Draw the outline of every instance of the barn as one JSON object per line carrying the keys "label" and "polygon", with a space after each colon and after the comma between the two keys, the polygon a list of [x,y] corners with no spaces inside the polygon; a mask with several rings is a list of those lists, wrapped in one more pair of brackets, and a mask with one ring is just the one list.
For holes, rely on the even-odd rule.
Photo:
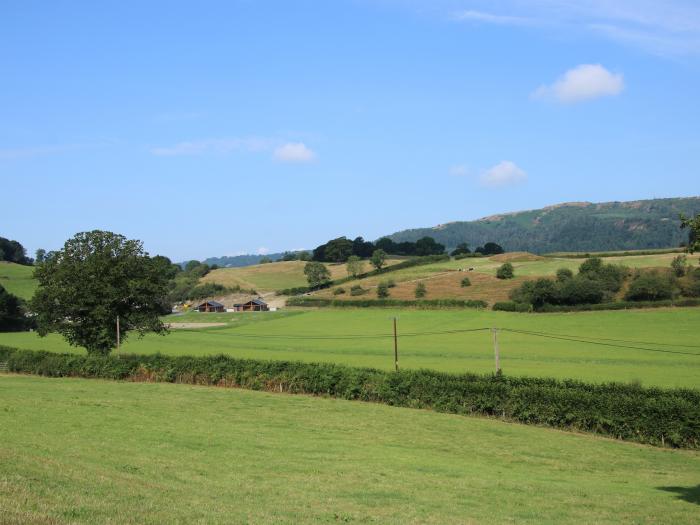
{"label": "barn", "polygon": [[247,303],[234,304],[234,311],[268,311],[269,309],[267,303],[260,298],[259,298],[246,302]]}
{"label": "barn", "polygon": [[226,310],[223,304],[212,300],[208,300],[198,305],[195,309],[200,312],[225,312]]}

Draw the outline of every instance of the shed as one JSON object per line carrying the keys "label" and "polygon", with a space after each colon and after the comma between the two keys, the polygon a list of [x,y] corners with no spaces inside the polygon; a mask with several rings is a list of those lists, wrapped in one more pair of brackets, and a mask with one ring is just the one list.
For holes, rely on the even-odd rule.
{"label": "shed", "polygon": [[260,298],[258,298],[247,302],[246,303],[234,304],[234,311],[268,311],[269,309],[267,303]]}
{"label": "shed", "polygon": [[200,312],[225,312],[226,310],[223,304],[213,300],[209,300],[202,303],[195,308],[197,310]]}

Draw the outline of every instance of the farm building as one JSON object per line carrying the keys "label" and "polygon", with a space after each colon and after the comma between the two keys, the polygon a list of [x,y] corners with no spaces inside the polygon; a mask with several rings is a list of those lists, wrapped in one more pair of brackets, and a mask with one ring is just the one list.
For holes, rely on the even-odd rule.
{"label": "farm building", "polygon": [[268,311],[269,308],[266,302],[259,298],[258,299],[254,299],[245,303],[238,304],[234,304],[234,311]]}
{"label": "farm building", "polygon": [[216,301],[208,300],[198,305],[195,309],[200,312],[226,312],[224,305]]}

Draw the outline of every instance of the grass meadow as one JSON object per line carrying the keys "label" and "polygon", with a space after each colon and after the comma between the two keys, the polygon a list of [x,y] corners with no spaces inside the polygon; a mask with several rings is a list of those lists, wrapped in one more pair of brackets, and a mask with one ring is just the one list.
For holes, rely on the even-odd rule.
{"label": "grass meadow", "polygon": [[34,267],[0,261],[0,284],[10,293],[26,300],[31,299],[37,287],[37,283],[33,278]]}
{"label": "grass meadow", "polygon": [[[500,328],[499,337],[501,368],[509,375],[573,378],[592,382],[635,381],[647,386],[700,388],[700,344],[697,339],[697,328],[700,324],[700,308],[684,308],[545,314],[524,314],[478,310],[399,310],[371,309],[304,310],[273,312],[212,314],[191,313],[166,317],[171,322],[218,322],[224,326],[185,330],[173,329],[168,336],[149,335],[141,339],[132,336],[122,347],[122,352],[186,355],[226,354],[243,358],[329,362],[383,369],[393,369],[392,317],[398,317],[399,361],[402,368],[424,368],[456,373],[463,372],[489,373],[494,370],[493,340],[490,331],[458,331],[495,327]],[[34,333],[0,333],[0,344],[22,348],[63,352],[84,352],[69,346],[58,334],[42,338]],[[502,329],[539,332],[547,337],[508,331]]]}
{"label": "grass meadow", "polygon": [[2,523],[412,523],[697,523],[700,494],[700,453],[647,447],[590,436],[488,420],[348,401],[206,387],[0,375],[0,506]]}

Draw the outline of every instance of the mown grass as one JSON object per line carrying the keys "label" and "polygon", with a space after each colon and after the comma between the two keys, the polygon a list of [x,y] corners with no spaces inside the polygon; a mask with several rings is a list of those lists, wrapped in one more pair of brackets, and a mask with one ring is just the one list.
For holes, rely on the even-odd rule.
{"label": "mown grass", "polygon": [[[167,320],[187,322],[206,321],[227,322],[225,327],[184,330],[174,330],[167,336],[148,336],[140,340],[132,336],[123,346],[123,351],[142,354],[159,352],[174,355],[203,355],[223,353],[238,357],[315,362],[331,362],[385,369],[393,369],[392,317],[398,316],[400,366],[404,368],[424,368],[450,372],[492,372],[494,367],[492,334],[486,331],[411,336],[415,334],[494,327],[533,331],[577,338],[610,338],[622,341],[597,341],[629,347],[608,346],[501,331],[499,336],[501,365],[505,373],[510,375],[572,378],[593,382],[616,381],[637,381],[647,385],[700,388],[700,344],[697,339],[697,328],[700,324],[700,308],[587,312],[571,314],[524,314],[478,310],[449,310],[441,311],[374,309],[364,309],[222,314],[191,313],[184,316],[170,316]],[[82,352],[69,346],[57,334],[41,339],[35,333],[0,333],[0,344],[19,348]]]}
{"label": "mown grass", "polygon": [[107,382],[96,380],[60,379],[0,375],[0,506],[3,523],[352,523],[694,523],[698,515],[700,456],[697,452],[657,449],[586,436],[489,420],[345,401],[181,385]]}
{"label": "mown grass", "polygon": [[0,261],[0,283],[8,292],[26,300],[31,299],[36,289],[37,285],[36,281],[32,278],[34,267]]}

